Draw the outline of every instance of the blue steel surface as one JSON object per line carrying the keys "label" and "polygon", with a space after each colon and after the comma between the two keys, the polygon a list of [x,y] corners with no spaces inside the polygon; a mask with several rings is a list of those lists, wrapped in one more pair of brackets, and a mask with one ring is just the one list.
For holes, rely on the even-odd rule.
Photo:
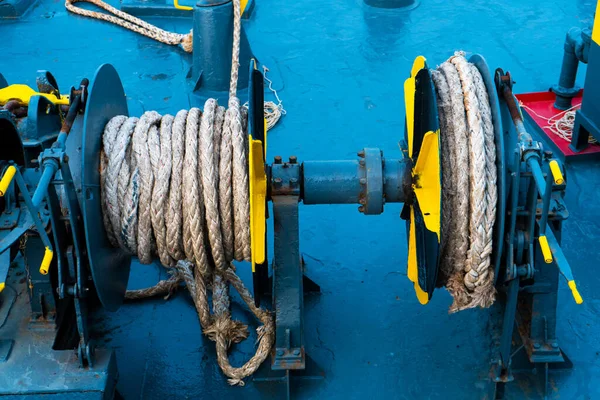
{"label": "blue steel surface", "polygon": [[[288,2],[260,0],[245,28],[254,52],[270,69],[288,113],[269,136],[269,157],[297,155],[300,160],[353,158],[362,147],[380,147],[388,157],[400,157],[397,142],[402,139],[404,127],[403,83],[417,54],[424,54],[432,66],[444,61],[456,48],[481,53],[492,68],[500,66],[515,76],[517,93],[546,90],[558,80],[565,34],[570,27],[589,25],[595,5],[593,0],[471,1],[424,0],[411,12],[367,8],[361,0],[345,0]],[[307,352],[324,371],[327,379],[296,390],[299,398],[480,399],[487,393],[489,370],[488,310],[472,310],[449,316],[450,297],[440,290],[426,308],[418,304],[406,275],[406,242],[404,222],[399,219],[400,205],[388,204],[382,216],[365,216],[357,212],[356,205],[300,206],[300,238],[309,276],[321,285],[322,293],[306,298],[305,342]],[[36,69],[50,69],[63,89],[91,76],[100,63],[113,63],[122,78],[131,115],[140,115],[145,109],[172,113],[190,106],[189,83],[185,80],[190,60],[182,51],[106,24],[67,14],[61,1],[42,0],[22,21],[0,23],[0,35],[4,38],[0,72],[11,82],[34,83]],[[245,388],[229,387],[215,361],[214,344],[200,336],[199,324],[189,296],[182,290],[168,301],[160,299],[126,305],[116,313],[95,314],[98,345],[116,348],[120,377],[118,389],[126,399],[207,398],[271,398],[268,390],[249,381]],[[560,282],[558,336],[561,345],[574,364],[574,369],[552,383],[553,397],[564,399],[600,399],[600,306],[597,241],[600,237],[599,160],[568,166],[567,204],[572,217],[564,224],[563,245],[586,303],[576,307],[564,282]],[[161,273],[157,266],[132,265],[131,289],[155,283]],[[540,398],[531,381],[507,385],[507,398]],[[253,337],[233,349],[232,363],[237,366],[253,353]],[[172,20],[149,19],[164,28],[186,33],[192,25],[189,19]],[[246,283],[251,281],[248,265],[238,267]],[[577,83],[582,86],[585,68],[581,68]],[[233,313],[250,318],[236,305]]]}

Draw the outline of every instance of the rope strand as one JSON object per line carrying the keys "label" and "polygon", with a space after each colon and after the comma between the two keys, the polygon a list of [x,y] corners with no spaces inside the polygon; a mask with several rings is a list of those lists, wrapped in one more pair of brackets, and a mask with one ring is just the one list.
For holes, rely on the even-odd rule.
{"label": "rope strand", "polygon": [[494,270],[491,259],[497,197],[496,154],[492,116],[486,89],[479,71],[473,64],[468,63],[463,53],[459,52],[431,73],[438,101],[442,146],[443,194],[441,283],[445,284],[454,299],[451,312],[474,307],[488,307],[493,303],[495,295],[494,280]]}

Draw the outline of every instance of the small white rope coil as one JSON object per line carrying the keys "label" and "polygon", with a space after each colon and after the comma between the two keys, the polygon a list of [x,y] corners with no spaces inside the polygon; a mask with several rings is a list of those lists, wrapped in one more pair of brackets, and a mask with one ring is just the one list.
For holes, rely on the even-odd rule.
{"label": "small white rope coil", "polygon": [[442,221],[442,238],[441,279],[454,298],[451,312],[474,307],[489,307],[495,299],[494,276],[494,267],[491,262],[494,223],[496,214],[497,190],[496,149],[494,139],[494,129],[488,96],[481,74],[475,65],[468,63],[462,52],[457,53],[431,73],[437,94],[442,146],[442,196],[443,200]]}
{"label": "small white rope coil", "polygon": [[[520,106],[546,123],[547,125],[543,126],[542,129],[547,129],[555,135],[570,143],[572,138],[576,114],[576,111],[581,108],[581,104],[575,105],[548,118],[538,113],[533,109],[520,101]],[[597,140],[592,136],[590,134],[588,141],[591,144],[598,144]]]}

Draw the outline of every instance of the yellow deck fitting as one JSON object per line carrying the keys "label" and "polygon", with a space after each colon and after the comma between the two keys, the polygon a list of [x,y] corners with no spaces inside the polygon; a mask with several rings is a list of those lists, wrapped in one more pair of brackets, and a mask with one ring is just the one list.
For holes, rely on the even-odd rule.
{"label": "yellow deck fitting", "polygon": [[549,164],[554,180],[555,184],[560,185],[564,184],[564,178],[559,165],[557,161],[556,160],[552,160]]}
{"label": "yellow deck fitting", "polygon": [[53,258],[53,251],[49,248],[51,247],[46,247],[43,259],[39,269],[39,272],[43,275],[47,275],[49,270],[49,268]]}
{"label": "yellow deck fitting", "polygon": [[[180,10],[191,11],[193,10],[193,7],[180,5],[178,0],[173,0],[173,3],[175,8]],[[241,13],[243,14],[246,8],[248,1],[249,0],[242,0],[240,1]]]}
{"label": "yellow deck fitting", "polygon": [[0,197],[3,197],[6,192],[16,173],[16,168],[12,165],[7,168],[7,169],[4,175],[0,181]]}
{"label": "yellow deck fitting", "polygon": [[29,105],[30,98],[34,96],[42,96],[46,98],[54,104],[61,105],[69,105],[69,95],[63,95],[59,98],[53,94],[41,93],[37,92],[29,86],[21,84],[14,84],[1,89],[0,90],[0,105],[4,105],[9,101],[14,100],[18,101],[21,105],[25,106]]}
{"label": "yellow deck fitting", "polygon": [[568,285],[571,290],[573,297],[577,305],[578,304],[582,304],[583,302],[583,300],[576,286],[576,284],[574,280],[570,280],[569,282],[568,280]]}
{"label": "yellow deck fitting", "polygon": [[545,261],[548,264],[553,262],[553,258],[551,250],[546,236],[544,235],[540,235],[538,240],[539,240],[540,247]]}

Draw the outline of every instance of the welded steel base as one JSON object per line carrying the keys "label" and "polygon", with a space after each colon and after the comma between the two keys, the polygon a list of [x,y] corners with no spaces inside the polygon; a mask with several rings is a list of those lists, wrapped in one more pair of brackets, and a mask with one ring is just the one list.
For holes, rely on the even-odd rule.
{"label": "welded steel base", "polygon": [[80,399],[113,399],[118,376],[115,353],[111,350],[99,349],[95,351],[95,362],[93,366],[81,368],[75,350],[54,350],[56,332],[54,319],[31,320],[31,309],[24,266],[12,266],[5,290],[0,293],[0,327],[2,328],[0,336],[0,396],[4,399],[32,399],[36,398],[53,399],[75,398]]}

